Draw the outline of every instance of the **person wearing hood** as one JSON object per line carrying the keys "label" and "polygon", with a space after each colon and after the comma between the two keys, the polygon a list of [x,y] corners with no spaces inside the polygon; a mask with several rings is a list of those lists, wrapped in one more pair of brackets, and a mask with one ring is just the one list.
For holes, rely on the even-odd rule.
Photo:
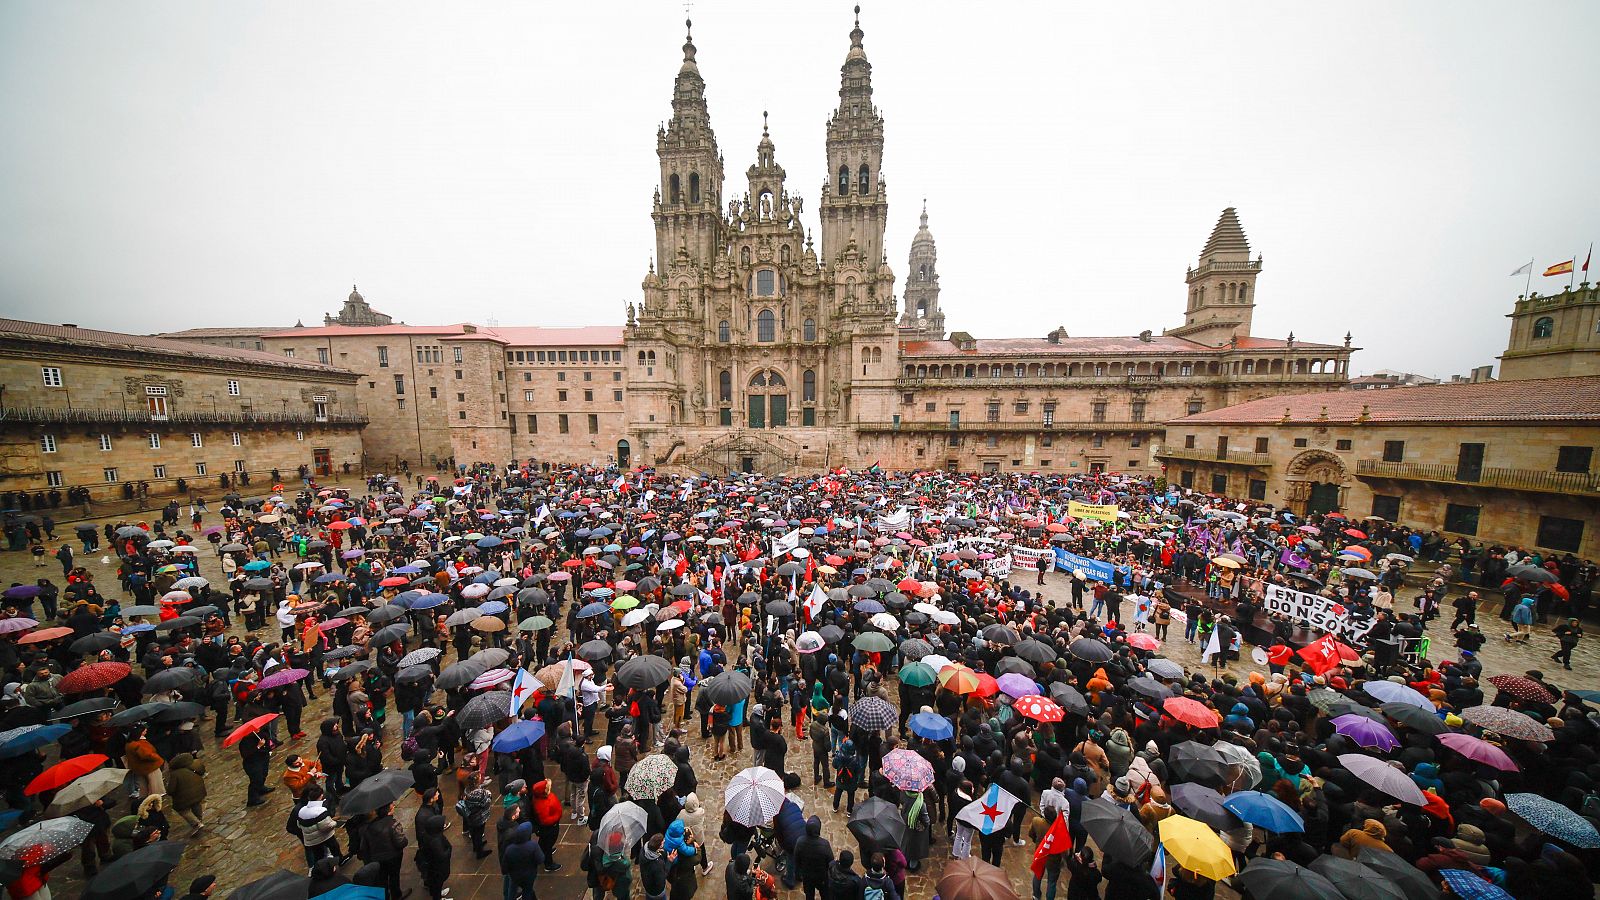
{"label": "person wearing hood", "polygon": [[308,896],[314,898],[333,891],[351,883],[350,879],[344,876],[339,869],[339,860],[331,857],[323,857],[312,867],[308,889]]}
{"label": "person wearing hood", "polygon": [[835,776],[835,787],[832,804],[833,810],[838,811],[841,796],[847,798],[847,813],[853,814],[856,791],[859,785],[862,768],[862,763],[852,739],[846,738],[840,745],[832,760]]}
{"label": "person wearing hood", "polygon": [[699,874],[710,872],[710,862],[703,845],[685,822],[680,819],[668,824],[661,849],[669,867],[668,876],[672,900],[689,900],[697,891]]}
{"label": "person wearing hood", "polygon": [[806,834],[798,841],[795,851],[796,870],[804,889],[806,900],[827,900],[829,869],[834,861],[834,853],[830,843],[822,835],[822,821],[814,814],[806,822]]}
{"label": "person wearing hood", "polygon": [[1367,818],[1359,828],[1351,828],[1342,835],[1335,849],[1344,851],[1339,855],[1352,860],[1364,846],[1388,852],[1394,852],[1386,840],[1388,833],[1384,824],[1375,818]]}
{"label": "person wearing hood", "polygon": [[1119,727],[1112,730],[1104,748],[1106,757],[1108,761],[1110,774],[1113,779],[1122,777],[1126,774],[1134,756],[1131,738],[1125,729]]}
{"label": "person wearing hood", "polygon": [[440,900],[449,894],[449,888],[445,887],[451,871],[452,846],[444,834],[449,826],[448,820],[439,809],[425,805],[419,812],[416,819],[417,845],[414,860],[425,888],[432,900]]}
{"label": "person wearing hood", "polygon": [[535,884],[541,869],[546,863],[546,857],[539,843],[533,840],[534,829],[531,822],[520,822],[510,829],[507,835],[507,841],[501,850],[500,858],[505,900],[536,900]]}
{"label": "person wearing hood", "polygon": [[662,835],[656,834],[649,837],[642,846],[639,859],[640,881],[645,900],[667,900],[669,887],[668,876],[670,866],[663,849],[664,839]]}
{"label": "person wearing hood", "polygon": [[563,811],[560,801],[551,790],[550,782],[546,779],[532,785],[530,793],[533,809],[533,820],[537,825],[538,840],[545,859],[544,864],[546,872],[557,872],[562,867],[554,860],[556,843]]}
{"label": "person wearing hood", "polygon": [[325,805],[323,789],[313,786],[306,790],[303,804],[295,815],[295,825],[303,846],[308,868],[314,868],[322,858],[331,857],[339,864],[344,859],[336,836],[337,824],[331,810]]}
{"label": "person wearing hood", "polygon": [[1444,783],[1439,776],[1439,767],[1433,763],[1423,762],[1416,765],[1413,769],[1410,778],[1419,788],[1425,791],[1431,789],[1436,793],[1442,794],[1444,790]]}
{"label": "person wearing hood", "polygon": [[485,831],[495,799],[493,791],[483,784],[480,776],[475,772],[468,776],[467,789],[458,800],[455,807],[462,819],[464,829],[470,837],[476,858],[481,860],[491,854],[486,845]]}
{"label": "person wearing hood", "polygon": [[175,812],[197,832],[205,826],[203,819],[203,806],[207,793],[205,777],[205,765],[198,755],[191,753],[181,753],[170,762],[172,771],[168,785],[171,804]]}
{"label": "person wearing hood", "polygon": [[893,880],[889,875],[886,868],[886,858],[882,852],[873,852],[869,857],[867,870],[861,879],[861,897],[866,898],[882,898],[882,900],[902,900]]}
{"label": "person wearing hood", "polygon": [[1512,631],[1505,635],[1505,642],[1514,642],[1525,643],[1531,635],[1531,627],[1536,615],[1536,601],[1534,597],[1525,597],[1513,608],[1511,616]]}

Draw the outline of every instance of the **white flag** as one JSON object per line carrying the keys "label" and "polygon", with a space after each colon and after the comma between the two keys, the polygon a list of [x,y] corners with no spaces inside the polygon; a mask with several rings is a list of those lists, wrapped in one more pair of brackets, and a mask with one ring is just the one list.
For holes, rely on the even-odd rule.
{"label": "white flag", "polygon": [[532,523],[536,525],[550,515],[548,504],[542,504],[532,521]]}
{"label": "white flag", "polygon": [[1509,277],[1514,277],[1520,275],[1526,274],[1530,272],[1533,264],[1531,259],[1529,263],[1523,265],[1511,273]]}
{"label": "white flag", "polygon": [[827,600],[827,594],[819,586],[814,584],[811,592],[804,604],[805,617],[808,624],[814,622]]}
{"label": "white flag", "polygon": [[795,529],[772,541],[771,554],[773,558],[781,557],[800,546],[801,538],[800,531]]}
{"label": "white flag", "polygon": [[576,696],[577,684],[575,669],[572,658],[569,656],[554,692],[558,696],[567,697]]}
{"label": "white flag", "polygon": [[1212,656],[1220,652],[1221,649],[1218,631],[1213,629],[1206,647],[1202,654],[1202,663],[1209,663]]}

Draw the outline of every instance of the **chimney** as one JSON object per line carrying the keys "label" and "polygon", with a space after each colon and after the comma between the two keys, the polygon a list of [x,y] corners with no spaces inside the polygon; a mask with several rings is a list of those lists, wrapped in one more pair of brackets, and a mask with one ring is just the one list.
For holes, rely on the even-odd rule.
{"label": "chimney", "polygon": [[471,324],[466,324],[462,324],[463,334],[473,334],[477,333],[477,329],[475,325]]}
{"label": "chimney", "polygon": [[1153,339],[1153,335],[1152,331],[1147,329],[1142,332],[1138,335],[1140,342],[1151,343]]}

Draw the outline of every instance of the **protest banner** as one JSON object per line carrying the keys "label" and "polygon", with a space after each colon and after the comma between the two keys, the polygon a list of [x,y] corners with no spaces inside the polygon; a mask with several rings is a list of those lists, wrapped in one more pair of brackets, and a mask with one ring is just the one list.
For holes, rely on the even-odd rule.
{"label": "protest banner", "polygon": [[1076,501],[1069,501],[1067,515],[1073,518],[1098,520],[1105,522],[1111,522],[1117,519],[1118,507],[1114,504],[1097,505],[1087,504]]}
{"label": "protest banner", "polygon": [[1010,552],[1010,567],[1017,570],[1030,571],[1036,571],[1042,566],[1048,572],[1054,561],[1054,554],[1050,548],[1032,548],[1013,546]]}
{"label": "protest banner", "polygon": [[1054,549],[1055,567],[1058,571],[1082,572],[1086,578],[1110,583],[1113,579],[1114,568],[1111,563],[1080,556],[1058,547]]}
{"label": "protest banner", "polygon": [[1364,646],[1367,633],[1372,629],[1372,619],[1356,619],[1347,608],[1337,600],[1272,584],[1264,584],[1263,589],[1263,606],[1267,611],[1336,635],[1346,642],[1356,646]]}

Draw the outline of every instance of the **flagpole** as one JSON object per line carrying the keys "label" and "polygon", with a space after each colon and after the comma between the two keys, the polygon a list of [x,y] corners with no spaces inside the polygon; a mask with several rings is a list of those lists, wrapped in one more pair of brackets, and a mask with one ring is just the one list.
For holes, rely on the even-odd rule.
{"label": "flagpole", "polygon": [[1573,259],[1569,273],[1569,293],[1575,285],[1577,269],[1576,256],[1575,253]]}
{"label": "flagpole", "polygon": [[1531,280],[1532,270],[1534,266],[1534,258],[1530,258],[1527,271],[1527,278],[1525,288],[1524,299],[1528,299],[1531,295]]}

